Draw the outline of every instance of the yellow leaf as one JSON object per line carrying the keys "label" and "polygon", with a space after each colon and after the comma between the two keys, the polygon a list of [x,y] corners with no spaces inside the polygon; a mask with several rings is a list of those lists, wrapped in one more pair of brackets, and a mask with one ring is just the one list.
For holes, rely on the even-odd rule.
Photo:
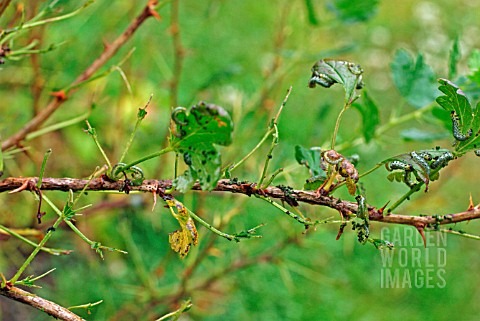
{"label": "yellow leaf", "polygon": [[169,234],[169,242],[172,249],[180,255],[180,258],[184,258],[188,253],[192,245],[198,245],[198,233],[195,225],[193,220],[190,216],[186,207],[180,202],[175,199],[169,199],[165,201],[169,207],[171,212],[174,217],[179,223],[181,230],[177,230]]}
{"label": "yellow leaf", "polygon": [[346,177],[346,183],[349,194],[353,196],[354,194],[355,196],[356,189],[356,185],[355,181],[351,178],[350,177]]}

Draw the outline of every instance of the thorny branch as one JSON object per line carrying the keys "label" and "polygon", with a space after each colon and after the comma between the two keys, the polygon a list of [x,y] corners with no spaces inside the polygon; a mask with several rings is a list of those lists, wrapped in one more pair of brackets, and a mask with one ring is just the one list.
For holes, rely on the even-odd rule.
{"label": "thorny branch", "polygon": [[[314,191],[292,190],[287,193],[281,188],[270,186],[264,189],[257,189],[254,183],[233,181],[224,179],[219,181],[217,185],[213,191],[244,194],[249,196],[254,195],[264,196],[281,200],[288,204],[292,203],[292,197],[294,197],[296,202],[328,207],[336,210],[346,217],[357,213],[358,206],[356,202],[352,202],[329,196],[318,195]],[[461,222],[480,218],[480,206],[472,207],[465,211],[452,214],[424,216],[415,216],[396,214],[384,214],[383,209],[368,205],[369,217],[371,221],[376,221],[385,223],[411,225],[420,228],[436,225],[441,225]],[[86,191],[123,191],[125,183],[123,180],[115,181],[109,181],[98,178],[90,180],[67,178],[43,178],[40,190],[77,191],[84,189],[87,184]],[[172,184],[171,180],[146,180],[139,186],[130,186],[130,192],[136,191],[143,192],[154,192],[158,189],[163,190],[167,190],[172,188]],[[6,178],[0,181],[0,193],[14,190],[24,185],[29,181],[38,181],[36,177],[28,178]],[[199,183],[193,186],[193,190],[200,190]]]}
{"label": "thorny branch", "polygon": [[[158,17],[158,14],[154,11],[154,7],[158,2],[155,0],[149,0],[147,4],[142,11],[120,36],[105,48],[101,55],[79,76],[70,84],[67,88],[76,86],[92,77],[97,70],[113,57],[124,44],[132,37],[135,32],[149,17],[153,16]],[[57,92],[46,108],[42,110],[34,117],[19,131],[15,134],[5,139],[2,144],[2,150],[5,150],[18,144],[27,136],[27,134],[35,130],[43,124],[67,99],[66,94],[61,92]],[[70,94],[74,91],[72,87]]]}

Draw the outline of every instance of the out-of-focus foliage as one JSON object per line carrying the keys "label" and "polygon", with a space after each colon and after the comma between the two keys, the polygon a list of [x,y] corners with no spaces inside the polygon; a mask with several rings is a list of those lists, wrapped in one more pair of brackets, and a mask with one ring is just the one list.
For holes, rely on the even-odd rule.
{"label": "out-of-focus foliage", "polygon": [[394,60],[391,65],[393,77],[396,86],[404,98],[406,98],[409,103],[417,108],[420,108],[434,101],[436,94],[435,75],[429,66],[425,64],[423,56],[419,53],[415,62],[411,55],[406,51],[401,49],[396,52]]}

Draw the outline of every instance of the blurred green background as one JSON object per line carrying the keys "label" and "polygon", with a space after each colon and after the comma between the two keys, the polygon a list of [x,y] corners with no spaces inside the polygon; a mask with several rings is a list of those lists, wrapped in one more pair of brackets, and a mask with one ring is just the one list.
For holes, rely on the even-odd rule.
{"label": "blurred green background", "polygon": [[[37,275],[56,267],[34,292],[67,307],[104,300],[88,314],[83,310],[74,310],[89,320],[153,320],[176,308],[183,299],[191,298],[194,306],[180,320],[409,320],[478,320],[480,308],[475,301],[480,288],[478,242],[454,236],[425,249],[419,241],[407,245],[408,235],[416,235],[412,227],[372,224],[373,236],[398,235],[393,267],[386,267],[384,252],[357,243],[355,234],[347,229],[339,241],[335,241],[339,225],[324,225],[303,235],[304,227],[264,202],[241,195],[191,192],[177,197],[197,214],[226,232],[241,231],[266,222],[259,232],[264,237],[235,244],[199,227],[200,243],[181,261],[168,245],[168,234],[179,227],[166,209],[159,205],[152,211],[152,195],[90,193],[81,199],[82,204],[93,204],[75,223],[88,237],[103,244],[128,251],[128,255],[107,252],[103,261],[81,240],[65,226],[54,234],[49,246],[75,250],[69,256],[53,257],[41,252],[25,273]],[[275,149],[270,170],[283,167],[287,170],[273,182],[301,189],[309,173],[294,160],[294,146],[328,146],[337,115],[343,104],[342,87],[308,89],[310,67],[318,60],[326,57],[357,62],[363,67],[366,89],[379,107],[382,123],[394,113],[399,115],[414,111],[393,86],[390,67],[395,51],[403,47],[415,56],[421,52],[438,77],[447,77],[449,52],[455,37],[459,36],[462,53],[458,74],[468,74],[467,57],[480,44],[478,19],[479,1],[363,1],[350,4],[346,1],[180,1],[180,33],[184,54],[177,103],[187,108],[201,99],[222,106],[232,113],[235,124],[233,145],[221,148],[223,164],[236,162],[259,142],[290,85],[294,88],[279,123],[280,145]],[[155,151],[166,144],[171,106],[170,84],[175,73],[170,1],[158,8],[161,20],[149,19],[103,70],[120,62],[133,49],[131,56],[115,72],[79,88],[49,120],[47,126],[82,114],[95,104],[89,119],[111,160],[118,160],[135,122],[136,113],[153,93],[152,102],[126,160],[133,160]],[[69,84],[121,33],[145,5],[146,1],[97,1],[75,17],[23,33],[14,41],[16,49],[39,38],[41,48],[64,42],[57,50],[16,61],[7,60],[0,70],[0,137],[5,138],[15,133],[50,100],[49,93]],[[82,122],[24,143],[28,150],[5,159],[5,176],[37,176],[45,150],[52,148],[45,175],[49,177],[87,177],[104,161],[90,137],[83,130],[87,126]],[[479,202],[478,159],[469,154],[442,171],[441,180],[432,183],[428,194],[419,193],[395,211],[402,214],[447,214],[466,210],[470,193]],[[412,127],[443,133],[447,132],[429,114],[422,118],[397,126],[375,140],[341,151],[360,155],[359,172],[363,172],[390,156],[416,149],[451,146],[452,138],[431,142],[407,142],[398,133]],[[50,209],[39,227],[34,216],[37,203],[29,192],[12,195],[0,194],[1,225],[45,230],[56,217]],[[405,194],[406,186],[386,180],[387,171],[382,168],[361,180],[369,203],[378,207]],[[32,250],[13,237],[1,241],[0,270],[9,279]],[[49,320],[48,315],[0,297],[2,320]],[[353,108],[343,118],[337,143],[341,144],[361,137],[362,119]],[[243,180],[259,179],[269,142],[233,174]],[[174,155],[167,155],[142,164],[148,178],[172,178]],[[25,5],[27,19],[48,1],[13,2],[0,21],[2,28],[10,26],[18,6]],[[326,208],[301,205],[301,212],[314,219],[338,218],[338,213]],[[428,271],[433,268],[432,287],[415,285],[415,273]],[[78,0],[57,2],[52,16],[78,8]],[[386,289],[384,273],[400,273],[402,282]],[[68,197],[64,192],[47,193],[61,208]],[[454,227],[475,234],[480,224],[474,221]],[[446,248],[446,267],[440,265],[438,248]],[[308,18],[308,4],[312,5],[317,23]],[[437,270],[443,270],[444,286],[438,286]],[[412,254],[421,252],[421,266],[416,266]],[[335,196],[353,200],[345,191],[339,190]],[[411,282],[405,281],[405,274],[411,275]],[[408,261],[399,260],[402,252]]]}

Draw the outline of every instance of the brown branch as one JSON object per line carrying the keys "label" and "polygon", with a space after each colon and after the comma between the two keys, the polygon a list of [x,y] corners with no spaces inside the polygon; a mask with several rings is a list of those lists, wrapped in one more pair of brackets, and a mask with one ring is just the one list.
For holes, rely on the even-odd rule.
{"label": "brown branch", "polygon": [[[158,1],[154,0],[149,0],[147,4],[143,10],[127,28],[114,42],[107,46],[101,55],[74,81],[67,87],[74,87],[82,82],[87,80],[102,66],[117,53],[120,48],[131,38],[134,33],[145,21],[149,17],[156,16],[156,12],[153,10]],[[66,99],[65,93],[58,92],[48,105],[33,118],[19,131],[15,134],[5,139],[5,140],[2,144],[2,151],[16,145],[25,138],[27,134],[35,130],[45,122],[63,103]],[[70,92],[71,94],[74,90],[73,88]]]}
{"label": "brown branch", "polygon": [[[292,196],[296,201],[313,205],[324,206],[337,210],[345,216],[357,213],[357,203],[344,200],[329,196],[319,196],[313,191],[293,190],[286,194],[284,190],[280,188],[271,186],[265,189],[260,190],[255,188],[254,184],[246,182],[239,183],[224,179],[219,181],[214,191],[244,194],[249,196],[254,195],[260,195],[281,200],[288,204],[292,203]],[[383,209],[370,206],[368,206],[370,220],[386,223],[409,225],[419,227],[456,223],[480,218],[480,209],[478,206],[459,213],[443,215],[423,216],[415,216],[396,214],[391,214],[383,215]],[[67,178],[43,178],[40,190],[75,191],[80,191],[89,183],[85,191],[125,191],[125,182],[122,180],[114,182],[97,178],[90,181],[81,179]],[[128,191],[152,192],[158,189],[163,190],[169,189],[173,186],[171,180],[146,180],[139,186],[130,186]],[[31,177],[29,178],[7,178],[0,181],[0,193],[14,190],[23,186],[29,181],[37,182],[38,177]],[[195,184],[193,190],[200,190],[199,184]]]}
{"label": "brown branch", "polygon": [[11,286],[11,287],[0,288],[0,295],[31,306],[50,315],[57,319],[69,321],[78,321],[85,320],[69,310],[51,301],[47,300],[32,293],[28,292],[16,287]]}
{"label": "brown branch", "polygon": [[9,5],[11,1],[12,0],[3,0],[1,1],[0,2],[0,17],[2,16],[4,12],[7,8]]}
{"label": "brown branch", "polygon": [[180,81],[183,63],[185,52],[181,42],[180,26],[179,19],[179,0],[173,0],[171,4],[171,20],[170,31],[172,35],[172,40],[174,55],[173,77],[170,83],[170,103],[172,107],[178,106],[178,89]]}

